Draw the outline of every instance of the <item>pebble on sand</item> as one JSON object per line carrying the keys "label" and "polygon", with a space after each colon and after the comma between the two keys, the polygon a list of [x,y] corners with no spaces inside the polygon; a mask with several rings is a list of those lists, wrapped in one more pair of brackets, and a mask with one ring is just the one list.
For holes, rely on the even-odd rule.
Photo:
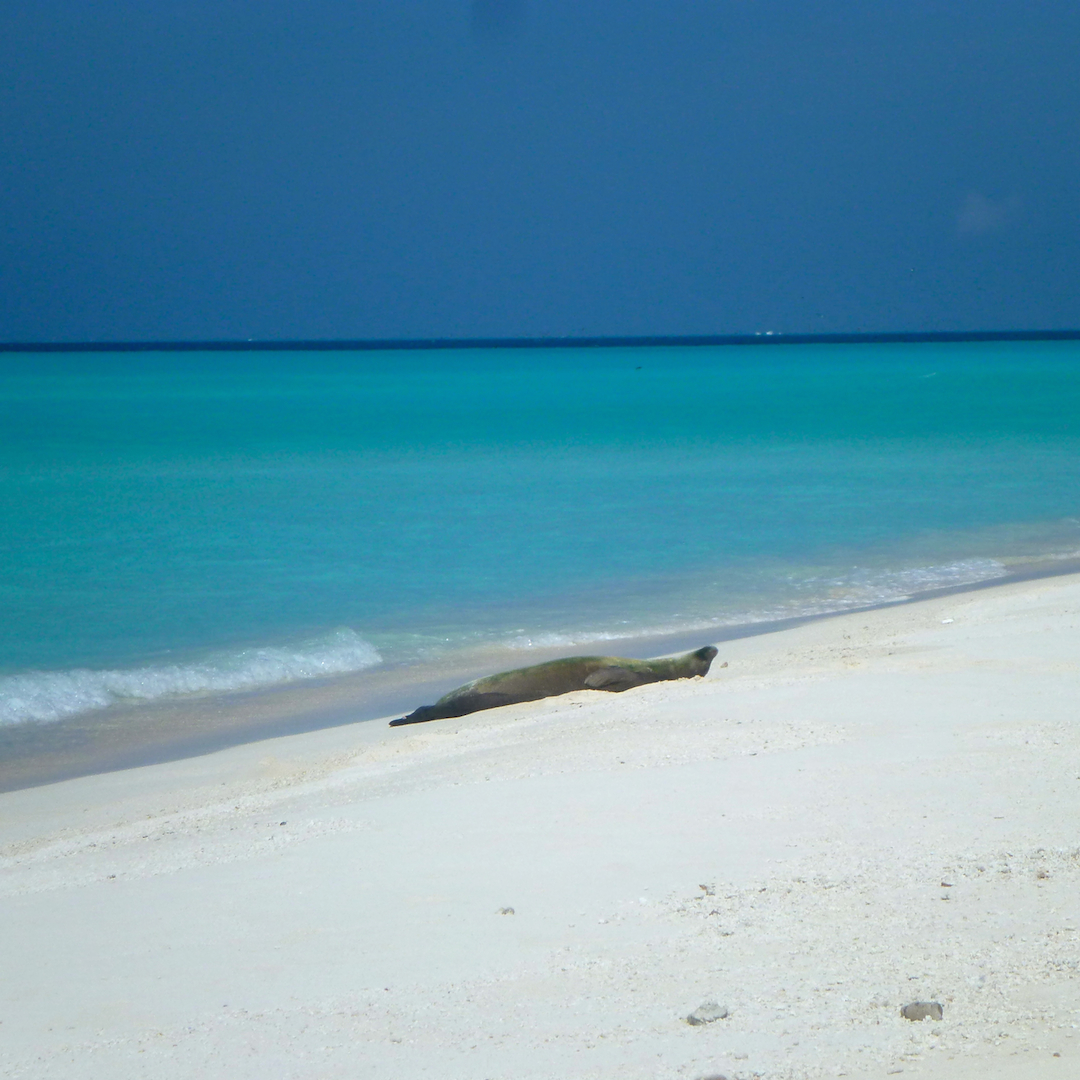
{"label": "pebble on sand", "polygon": [[714,1002],[708,1002],[701,1005],[686,1017],[686,1022],[694,1026],[706,1024],[729,1016],[729,1009]]}
{"label": "pebble on sand", "polygon": [[917,1001],[904,1006],[901,1010],[901,1015],[905,1018],[912,1021],[922,1021],[928,1018],[938,1021],[943,1020],[943,1006],[938,1002],[925,1002]]}

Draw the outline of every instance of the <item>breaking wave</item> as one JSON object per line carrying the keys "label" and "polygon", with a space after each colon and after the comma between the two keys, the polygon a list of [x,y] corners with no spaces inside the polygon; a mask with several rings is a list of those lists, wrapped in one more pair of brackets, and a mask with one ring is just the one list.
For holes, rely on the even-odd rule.
{"label": "breaking wave", "polygon": [[349,628],[341,628],[320,637],[290,646],[249,648],[233,653],[221,653],[196,663],[152,665],[133,669],[101,670],[32,671],[0,678],[0,725],[54,721],[124,701],[148,701],[174,695],[255,689],[309,678],[355,672],[381,663],[381,656],[374,647]]}

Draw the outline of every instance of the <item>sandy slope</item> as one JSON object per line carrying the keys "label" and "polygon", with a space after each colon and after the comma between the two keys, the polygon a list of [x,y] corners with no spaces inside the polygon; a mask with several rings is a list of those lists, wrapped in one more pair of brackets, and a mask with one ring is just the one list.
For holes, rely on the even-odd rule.
{"label": "sandy slope", "polygon": [[[377,722],[261,743],[195,759],[0,795],[0,1077],[442,1077],[446,1079],[886,1076],[1031,1079],[1080,1076],[1080,577],[1026,583],[843,618],[725,644],[709,679],[644,687],[619,696],[590,692],[394,731]],[[911,1024],[898,1007],[916,998],[942,1001],[944,1021]],[[730,1017],[696,1028],[682,1018],[706,1000],[728,1005]]]}

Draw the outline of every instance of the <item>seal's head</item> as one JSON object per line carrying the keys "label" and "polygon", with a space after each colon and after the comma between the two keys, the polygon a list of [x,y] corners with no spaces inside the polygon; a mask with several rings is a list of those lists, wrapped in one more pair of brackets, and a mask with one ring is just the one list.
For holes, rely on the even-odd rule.
{"label": "seal's head", "polygon": [[709,645],[702,648],[691,654],[696,667],[700,669],[697,674],[703,675],[707,673],[713,660],[718,654],[718,650],[713,646]]}

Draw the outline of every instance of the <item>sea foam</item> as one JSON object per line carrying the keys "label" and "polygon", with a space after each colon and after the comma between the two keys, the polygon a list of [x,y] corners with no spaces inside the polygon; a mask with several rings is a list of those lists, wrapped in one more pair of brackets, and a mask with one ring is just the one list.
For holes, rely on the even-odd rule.
{"label": "sea foam", "polygon": [[374,647],[349,628],[340,628],[320,637],[289,646],[257,647],[215,655],[194,663],[111,670],[74,669],[63,671],[31,671],[0,678],[0,725],[54,721],[124,701],[152,700],[174,695],[257,689],[302,679],[355,672],[381,663],[381,656]]}
{"label": "sea foam", "polygon": [[1008,567],[997,559],[975,558],[944,563],[891,569],[853,567],[824,574],[807,570],[790,572],[786,586],[771,580],[768,589],[762,592],[760,606],[742,607],[737,600],[731,610],[723,610],[731,600],[723,595],[718,598],[718,611],[632,625],[624,621],[621,625],[572,631],[541,631],[519,634],[505,641],[507,648],[518,649],[583,647],[619,639],[660,637],[697,631],[744,626],[840,613],[849,610],[906,601],[938,589],[962,587],[995,580],[1008,575]]}

